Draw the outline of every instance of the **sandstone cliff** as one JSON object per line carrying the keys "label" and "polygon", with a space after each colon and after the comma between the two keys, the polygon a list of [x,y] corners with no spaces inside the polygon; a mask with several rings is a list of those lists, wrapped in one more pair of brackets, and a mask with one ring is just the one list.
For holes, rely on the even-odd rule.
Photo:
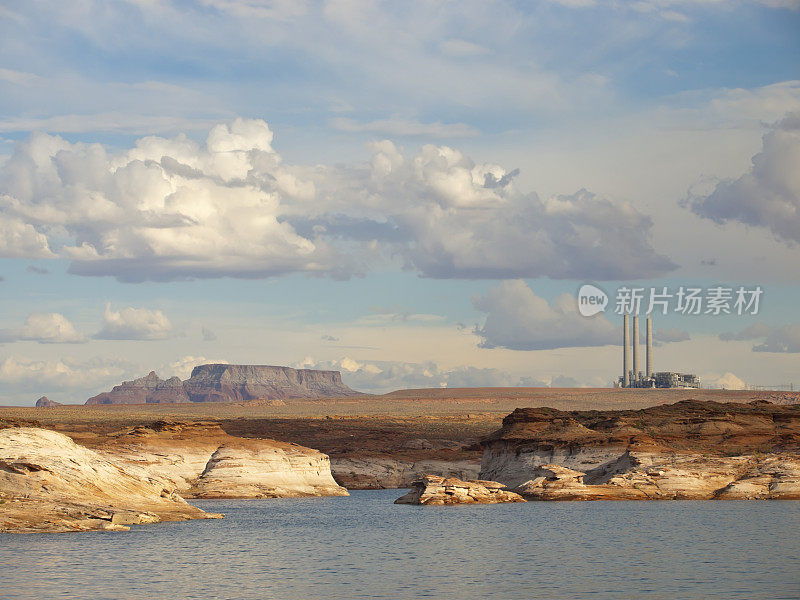
{"label": "sandstone cliff", "polygon": [[38,428],[22,427],[0,430],[0,532],[67,531],[101,529],[128,529],[128,524],[216,517],[188,504],[179,496],[171,483],[131,464],[123,465],[107,456],[79,445],[63,434]]}
{"label": "sandstone cliff", "polygon": [[763,402],[746,404],[685,401],[636,411],[561,411],[545,408],[518,409],[504,419],[502,428],[483,441],[484,451],[480,477],[506,483],[524,496],[537,499],[625,499],[800,498],[800,405],[781,406]]}
{"label": "sandstone cliff", "polygon": [[152,475],[168,480],[185,498],[261,498],[348,495],[347,490],[336,483],[332,476],[328,456],[318,451],[295,444],[266,439],[241,438],[229,435],[214,422],[182,422],[160,421],[147,426],[132,427],[119,432],[97,443],[96,450],[125,464],[143,468]]}
{"label": "sandstone cliff", "polygon": [[86,404],[185,403],[190,402],[238,402],[243,401],[279,403],[285,399],[308,399],[355,396],[360,394],[342,383],[339,371],[325,371],[274,366],[209,364],[195,367],[189,379],[182,382],[177,376],[163,381],[155,372],[150,372],[147,376],[117,385],[109,392],[104,392],[87,400]]}

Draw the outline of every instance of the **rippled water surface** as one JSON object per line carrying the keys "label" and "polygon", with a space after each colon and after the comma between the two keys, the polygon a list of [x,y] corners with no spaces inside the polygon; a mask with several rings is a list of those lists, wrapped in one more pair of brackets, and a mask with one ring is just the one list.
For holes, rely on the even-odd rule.
{"label": "rippled water surface", "polygon": [[414,599],[418,598],[575,599],[800,599],[800,502],[609,502],[535,503],[477,506],[423,507],[392,505],[402,491],[355,491],[350,498],[236,501],[196,501],[203,509],[227,513],[227,519],[139,526],[126,533],[0,535],[0,599],[161,599],[177,598],[272,599]]}

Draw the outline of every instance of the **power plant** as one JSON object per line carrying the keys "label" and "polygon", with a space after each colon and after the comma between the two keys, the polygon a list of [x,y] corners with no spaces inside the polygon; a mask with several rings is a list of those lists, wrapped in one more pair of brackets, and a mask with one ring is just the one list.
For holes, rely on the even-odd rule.
{"label": "power plant", "polygon": [[[616,387],[633,388],[701,388],[698,375],[673,372],[653,372],[653,338],[652,321],[649,316],[646,320],[646,345],[645,372],[640,371],[639,348],[639,315],[633,315],[632,331],[633,345],[631,349],[630,320],[629,316],[626,312],[623,316],[623,373],[616,383]],[[631,368],[631,354],[633,363]]]}

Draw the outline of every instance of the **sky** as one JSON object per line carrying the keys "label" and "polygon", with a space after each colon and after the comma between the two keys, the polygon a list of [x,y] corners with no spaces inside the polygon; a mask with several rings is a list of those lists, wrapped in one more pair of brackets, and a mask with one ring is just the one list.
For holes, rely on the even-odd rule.
{"label": "sky", "polygon": [[[413,387],[516,386],[610,386],[621,373],[620,289],[643,289],[645,314],[651,289],[670,294],[666,313],[654,312],[654,369],[696,373],[708,388],[800,384],[800,0],[545,0],[539,1],[183,0],[12,0],[0,6],[0,404],[30,405],[40,396],[75,404],[120,382],[147,374],[187,377],[195,364],[222,362],[338,369],[355,389],[377,392]],[[605,311],[590,317],[580,315],[577,295],[582,285],[593,284],[610,297]],[[678,308],[678,293],[692,288],[705,299],[698,315]],[[734,304],[738,291],[761,291],[757,310]],[[715,288],[731,295],[725,310],[714,311],[708,301]]]}

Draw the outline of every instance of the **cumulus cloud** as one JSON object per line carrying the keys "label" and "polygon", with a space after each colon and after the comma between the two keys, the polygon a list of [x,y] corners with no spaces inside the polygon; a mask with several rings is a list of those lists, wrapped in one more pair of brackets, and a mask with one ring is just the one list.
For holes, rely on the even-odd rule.
{"label": "cumulus cloud", "polygon": [[79,361],[69,359],[33,360],[22,357],[8,356],[0,360],[0,380],[6,393],[22,393],[27,392],[40,393],[46,390],[60,390],[91,389],[97,386],[103,386],[119,380],[128,370],[126,365],[117,361],[98,359]]}
{"label": "cumulus cloud", "polygon": [[70,321],[58,313],[51,313],[33,312],[27,318],[23,326],[16,329],[8,329],[0,330],[0,342],[27,341],[35,341],[41,343],[78,343],[86,341],[84,335],[77,331]]}
{"label": "cumulus cloud", "polygon": [[342,371],[343,382],[355,389],[375,393],[385,393],[393,390],[415,388],[468,387],[509,387],[527,385],[526,380],[497,369],[467,366],[445,369],[431,361],[416,363],[397,361],[359,361],[348,357],[342,359],[329,361],[318,361],[308,358],[294,366],[298,368],[329,369]]}
{"label": "cumulus cloud", "polygon": [[181,357],[174,361],[160,366],[157,371],[162,378],[168,378],[176,376],[183,380],[189,378],[194,367],[203,364],[227,364],[228,360],[216,359],[211,359],[201,356],[186,355]]}
{"label": "cumulus cloud", "polygon": [[[407,157],[390,141],[372,144],[373,158],[369,169],[347,169],[336,177],[317,181],[317,187],[328,202],[329,209],[315,222],[321,236],[327,231],[326,219],[332,220],[333,235],[344,236],[334,218],[350,210],[350,217],[359,217],[364,227],[371,226],[377,231],[377,224],[390,223],[394,252],[405,260],[406,266],[434,278],[499,278],[547,276],[553,278],[635,279],[669,271],[676,267],[668,258],[657,253],[650,243],[651,220],[629,205],[610,201],[585,190],[541,200],[536,194],[521,194],[512,182],[514,172],[494,164],[477,164],[458,150],[445,146],[426,145],[412,158]],[[354,215],[352,202],[358,199],[360,210]],[[390,242],[377,236],[375,242]]]}
{"label": "cumulus cloud", "polygon": [[689,195],[684,202],[694,213],[719,223],[737,222],[750,226],[764,228],[770,231],[778,238],[791,245],[800,242],[800,145],[800,113],[793,113],[778,122],[773,129],[764,136],[762,150],[753,157],[751,170],[734,180],[722,180],[709,195]]}
{"label": "cumulus cloud", "polygon": [[521,377],[500,369],[469,366],[460,366],[452,368],[444,368],[432,361],[418,363],[399,361],[378,361],[358,360],[348,357],[336,360],[317,361],[309,357],[293,366],[297,368],[307,368],[333,370],[339,370],[345,383],[357,390],[375,393],[385,393],[399,389],[433,388],[510,387],[565,387],[606,386],[605,382],[598,380],[579,382],[573,378],[562,375],[537,378],[526,376]]}
{"label": "cumulus cloud", "polygon": [[153,310],[129,307],[116,311],[112,310],[110,304],[107,304],[104,312],[102,329],[92,336],[96,339],[113,340],[158,340],[167,338],[172,330],[172,325],[167,317],[159,310]]}
{"label": "cumulus cloud", "polygon": [[762,341],[752,347],[754,352],[789,353],[800,353],[800,324],[792,324],[775,327],[762,323],[757,323],[737,332],[726,332],[719,335],[719,339],[723,341],[747,341],[751,340]]}
{"label": "cumulus cloud", "polygon": [[28,237],[33,254],[46,252],[45,235],[65,238],[59,254],[72,260],[70,272],[87,275],[111,275],[129,281],[223,276],[256,277],[296,271],[335,271],[336,263],[325,247],[295,234],[290,225],[277,221],[281,197],[308,194],[308,187],[280,167],[280,157],[271,149],[272,133],[264,121],[240,119],[212,128],[203,146],[181,135],[172,139],[149,137],[140,139],[134,148],[114,155],[98,144],[71,144],[58,137],[36,134],[19,145],[0,173],[2,225]]}
{"label": "cumulus cloud", "polygon": [[[0,213],[0,258],[51,258],[55,256],[50,250],[47,238],[44,234],[36,230],[34,226],[10,215]],[[0,195],[0,206],[9,199]]]}
{"label": "cumulus cloud", "polygon": [[731,372],[727,372],[721,375],[717,373],[711,373],[703,375],[702,379],[704,387],[732,390],[740,390],[747,389],[747,385],[746,382]]}
{"label": "cumulus cloud", "polygon": [[619,327],[614,325],[604,315],[597,315],[589,318],[581,316],[578,311],[576,298],[567,294],[559,295],[551,305],[544,299],[536,295],[523,280],[505,281],[488,291],[486,296],[472,298],[475,308],[487,314],[484,324],[474,330],[482,339],[480,346],[486,348],[502,347],[517,350],[543,350],[570,347],[600,346],[620,343]]}
{"label": "cumulus cloud", "polygon": [[428,145],[409,158],[390,141],[374,143],[370,163],[330,167],[286,165],[272,147],[273,135],[265,121],[240,119],[213,127],[202,144],[183,136],[142,138],[130,149],[115,153],[98,144],[72,144],[55,135],[35,134],[17,145],[14,153],[0,168],[0,256],[36,258],[58,256],[72,260],[69,272],[84,275],[108,275],[127,281],[221,277],[260,278],[300,271],[344,278],[365,273],[375,262],[401,261],[402,266],[435,278],[499,278],[526,277],[628,279],[656,276],[676,267],[650,244],[651,219],[629,205],[601,198],[586,190],[545,199],[518,191],[513,180],[518,171],[491,164],[478,164],[454,148]]}

